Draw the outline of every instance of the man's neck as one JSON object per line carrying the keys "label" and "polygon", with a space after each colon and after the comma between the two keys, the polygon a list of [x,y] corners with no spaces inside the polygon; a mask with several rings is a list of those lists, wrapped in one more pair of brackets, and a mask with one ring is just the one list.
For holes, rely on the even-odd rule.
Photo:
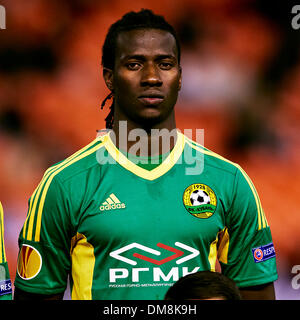
{"label": "man's neck", "polygon": [[171,151],[175,146],[177,139],[177,132],[175,122],[175,118],[172,122],[171,119],[166,123],[156,125],[152,127],[142,128],[128,121],[115,121],[113,128],[113,134],[110,135],[117,148],[125,152],[138,156],[146,156],[150,157],[165,154]]}

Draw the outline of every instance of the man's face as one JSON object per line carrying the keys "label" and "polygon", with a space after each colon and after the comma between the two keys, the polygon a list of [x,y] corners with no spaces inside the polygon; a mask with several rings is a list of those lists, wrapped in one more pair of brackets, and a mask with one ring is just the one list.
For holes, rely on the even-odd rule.
{"label": "man's face", "polygon": [[115,58],[115,66],[113,71],[108,70],[104,71],[104,77],[109,88],[113,90],[115,101],[115,115],[118,120],[130,120],[139,125],[146,127],[150,127],[162,123],[173,115],[173,109],[176,102],[181,85],[181,70],[178,64],[178,53],[175,38],[169,32],[157,29],[139,29],[120,33],[117,39]]}

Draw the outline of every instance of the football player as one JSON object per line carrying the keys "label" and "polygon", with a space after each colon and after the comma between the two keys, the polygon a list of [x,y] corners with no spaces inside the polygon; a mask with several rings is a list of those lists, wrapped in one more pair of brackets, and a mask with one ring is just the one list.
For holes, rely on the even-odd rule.
{"label": "football player", "polygon": [[[111,109],[106,121],[108,130],[82,149],[63,161],[49,168],[29,200],[29,210],[19,238],[20,247],[15,294],[15,299],[61,299],[67,286],[67,279],[70,274],[72,299],[163,299],[168,288],[181,277],[187,274],[203,270],[215,271],[216,259],[220,262],[224,274],[235,281],[245,299],[275,299],[273,281],[277,279],[275,253],[269,226],[256,191],[251,181],[242,168],[190,139],[176,129],[174,108],[181,86],[180,44],[173,28],[164,18],[148,10],[128,13],[110,27],[103,46],[103,76],[110,93],[106,100],[112,99]],[[202,169],[189,175],[187,169],[197,164]],[[141,144],[132,138],[139,135]]]}

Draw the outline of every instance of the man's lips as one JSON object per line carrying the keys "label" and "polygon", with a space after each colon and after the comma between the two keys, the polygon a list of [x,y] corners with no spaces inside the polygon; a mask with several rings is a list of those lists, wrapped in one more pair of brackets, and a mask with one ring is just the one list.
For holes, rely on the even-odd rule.
{"label": "man's lips", "polygon": [[161,103],[164,99],[163,96],[155,95],[151,96],[153,95],[146,96],[145,94],[145,96],[141,96],[138,98],[143,104],[148,105],[157,105]]}

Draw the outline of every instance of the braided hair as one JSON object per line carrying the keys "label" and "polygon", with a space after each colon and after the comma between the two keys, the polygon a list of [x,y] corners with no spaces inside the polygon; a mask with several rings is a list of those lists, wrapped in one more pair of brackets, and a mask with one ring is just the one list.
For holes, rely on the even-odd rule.
{"label": "braided hair", "polygon": [[[112,129],[113,125],[114,115],[114,99],[110,107],[110,111],[106,118],[105,119],[106,125],[106,129]],[[103,109],[108,99],[109,101],[112,97],[113,99],[113,94],[111,91],[108,96],[105,98],[101,104],[101,110]]]}
{"label": "braided hair", "polygon": [[[151,10],[147,9],[142,9],[138,12],[131,11],[125,14],[122,18],[111,25],[106,36],[102,49],[102,67],[112,70],[114,69],[115,59],[116,44],[119,33],[136,29],[158,29],[166,31],[170,33],[174,36],[177,46],[178,62],[180,65],[180,60],[181,52],[179,40],[175,31],[173,27],[167,22],[163,16],[158,15],[154,14]],[[110,111],[105,120],[107,129],[112,129],[113,125],[114,117],[114,101],[113,92],[110,92],[108,96],[104,99],[101,105],[102,110],[108,100],[112,99],[112,103],[110,106]]]}

